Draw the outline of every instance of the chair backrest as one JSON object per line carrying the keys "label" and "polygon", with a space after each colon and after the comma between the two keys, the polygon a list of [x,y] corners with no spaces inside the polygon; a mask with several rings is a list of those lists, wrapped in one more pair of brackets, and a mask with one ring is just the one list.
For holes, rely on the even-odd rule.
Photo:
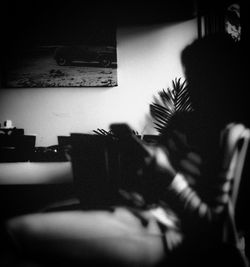
{"label": "chair backrest", "polygon": [[224,147],[224,154],[223,169],[227,172],[225,173],[227,180],[231,182],[231,187],[227,209],[227,216],[224,224],[223,235],[223,240],[224,242],[237,247],[242,254],[242,257],[245,258],[246,266],[248,266],[247,260],[245,256],[244,238],[239,238],[239,232],[235,220],[235,212],[242,176],[244,166],[247,153],[250,136],[250,130],[242,124],[238,124],[230,123],[224,130],[222,134],[222,144]]}
{"label": "chair backrest", "polygon": [[232,205],[233,209],[235,209],[238,197],[240,183],[242,177],[242,173],[245,162],[248,146],[250,138],[250,130],[242,124],[238,124],[230,123],[225,129],[222,134],[224,149],[224,156],[223,169],[226,170],[226,174],[227,180],[232,182],[232,188],[230,196],[230,201]]}
{"label": "chair backrest", "polygon": [[76,192],[79,197],[83,209],[94,209],[105,208],[113,204],[117,201],[119,201],[117,194],[120,181],[119,176],[120,178],[119,156],[117,144],[110,136],[90,134],[71,133],[71,146],[72,144],[71,156],[73,175]]}

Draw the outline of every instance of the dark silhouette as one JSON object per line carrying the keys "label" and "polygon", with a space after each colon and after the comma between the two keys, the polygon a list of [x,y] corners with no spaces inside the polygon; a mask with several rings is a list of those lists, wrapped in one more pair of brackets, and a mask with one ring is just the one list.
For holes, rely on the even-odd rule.
{"label": "dark silhouette", "polygon": [[[184,174],[189,188],[182,192],[182,197],[172,197],[169,193],[165,201],[179,214],[182,224],[183,232],[186,237],[174,253],[174,262],[180,264],[188,261],[199,266],[210,266],[214,264],[218,266],[225,264],[229,266],[240,266],[240,262],[244,265],[241,261],[237,251],[232,247],[221,246],[223,222],[225,218],[225,209],[229,192],[223,189],[227,181],[221,176],[225,154],[221,138],[222,130],[231,123],[246,123],[245,82],[241,64],[242,56],[239,43],[237,43],[226,34],[214,34],[194,41],[182,51],[181,58],[192,103],[193,111],[189,112],[177,112],[170,121],[166,131],[161,136],[161,143],[167,147],[169,158],[175,170]],[[246,220],[245,216],[241,215],[240,220]],[[225,256],[230,253],[235,256],[229,257]],[[203,205],[204,210],[200,211]]]}

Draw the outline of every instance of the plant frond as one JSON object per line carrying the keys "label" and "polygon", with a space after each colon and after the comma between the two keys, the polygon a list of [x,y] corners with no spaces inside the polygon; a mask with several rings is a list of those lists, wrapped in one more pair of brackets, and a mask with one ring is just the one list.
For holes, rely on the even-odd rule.
{"label": "plant frond", "polygon": [[172,88],[162,89],[158,94],[158,98],[155,97],[153,102],[150,105],[150,114],[153,119],[155,128],[160,134],[164,134],[167,130],[170,121],[174,115],[178,112],[188,112],[193,111],[192,105],[188,90],[188,86],[185,79],[182,83],[181,78],[175,78],[172,82]]}
{"label": "plant frond", "polygon": [[101,135],[108,136],[112,137],[113,135],[112,131],[107,131],[103,129],[97,128],[97,130],[93,130],[94,133],[98,135]]}

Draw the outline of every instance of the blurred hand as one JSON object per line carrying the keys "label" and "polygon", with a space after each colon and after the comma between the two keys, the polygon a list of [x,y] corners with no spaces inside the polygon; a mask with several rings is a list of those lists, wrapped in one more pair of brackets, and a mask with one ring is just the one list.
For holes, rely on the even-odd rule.
{"label": "blurred hand", "polygon": [[195,183],[195,179],[194,178],[199,176],[201,175],[201,171],[200,171],[202,163],[202,159],[200,155],[191,147],[189,145],[186,135],[178,131],[174,131],[167,141],[168,152],[171,159],[172,164],[177,171],[180,172],[185,175],[186,178],[190,184],[194,184]]}
{"label": "blurred hand", "polygon": [[152,146],[144,145],[145,151],[147,149],[148,155],[145,159],[145,168],[144,173],[150,171],[153,175],[159,181],[164,185],[170,184],[177,172],[182,173],[186,178],[189,184],[194,184],[196,179],[195,178],[201,176],[201,170],[202,160],[199,154],[192,149],[189,145],[185,134],[177,131],[174,131],[168,138],[166,141],[166,146],[162,146],[158,145]]}
{"label": "blurred hand", "polygon": [[153,178],[154,179],[162,185],[165,186],[169,185],[175,176],[176,175],[176,171],[172,165],[170,160],[168,151],[162,146],[156,145],[151,145],[143,144],[144,148],[147,151],[147,155],[144,159],[144,166],[138,171],[140,172],[141,170],[141,175],[147,174],[150,173],[150,174]]}

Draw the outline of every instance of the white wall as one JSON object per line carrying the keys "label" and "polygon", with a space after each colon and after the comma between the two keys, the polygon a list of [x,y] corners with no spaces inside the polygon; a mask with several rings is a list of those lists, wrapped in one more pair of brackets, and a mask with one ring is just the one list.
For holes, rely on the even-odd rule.
{"label": "white wall", "polygon": [[196,27],[196,19],[174,24],[166,24],[141,27],[119,28],[117,32],[118,74],[118,86],[111,88],[64,88],[0,89],[0,122],[9,119],[13,121],[14,126],[25,129],[25,134],[37,134],[36,146],[45,146],[57,144],[57,135],[68,135],[72,132],[89,132],[98,128],[108,129],[109,124],[113,122],[127,122],[140,133],[154,133],[153,127],[148,123],[149,105],[158,91],[171,85],[171,81],[176,77],[184,77],[179,57],[181,50],[197,36]]}

